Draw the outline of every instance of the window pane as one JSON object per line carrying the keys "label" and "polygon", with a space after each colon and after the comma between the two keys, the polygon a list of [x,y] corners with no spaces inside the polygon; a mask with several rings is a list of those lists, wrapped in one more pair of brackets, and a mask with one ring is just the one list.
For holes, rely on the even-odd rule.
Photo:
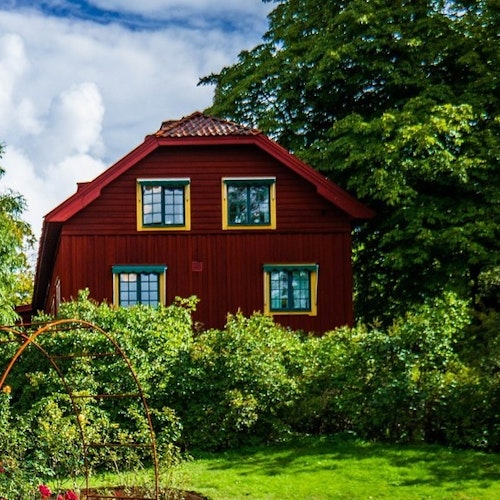
{"label": "window pane", "polygon": [[184,225],[184,188],[177,187],[173,188],[164,188],[165,216],[165,225]]}
{"label": "window pane", "polygon": [[184,186],[155,185],[142,185],[142,192],[143,225],[152,225],[167,226],[174,225],[185,226],[185,190]]}
{"label": "window pane", "polygon": [[270,287],[271,291],[271,308],[275,310],[285,309],[289,309],[288,288],[288,273],[285,271],[272,271],[271,274],[271,283]]}
{"label": "window pane", "polygon": [[133,273],[124,273],[120,275],[119,279],[120,297],[120,305],[124,306],[128,306],[133,305],[137,303],[137,274]]}
{"label": "window pane", "polygon": [[242,185],[234,185],[228,184],[227,190],[228,196],[228,220],[229,224],[237,225],[238,224],[249,225],[270,224],[270,187],[268,184]]}
{"label": "window pane", "polygon": [[310,309],[310,275],[309,271],[293,271],[292,274],[291,285],[292,289],[293,305],[292,304],[293,309]]}
{"label": "window pane", "polygon": [[159,283],[160,275],[157,273],[121,273],[119,276],[119,300],[121,306],[130,306],[140,304],[158,306],[159,302]]}
{"label": "window pane", "polygon": [[162,190],[161,186],[142,186],[143,194],[143,225],[158,224],[162,224],[162,203],[161,196]]}
{"label": "window pane", "polygon": [[248,188],[249,204],[249,216],[251,224],[268,224],[270,221],[269,186],[251,186]]}
{"label": "window pane", "polygon": [[247,188],[244,186],[234,186],[230,185],[228,188],[228,216],[230,224],[247,224]]}
{"label": "window pane", "polygon": [[141,272],[140,279],[140,303],[146,305],[157,306],[159,302],[159,275],[151,273],[146,274]]}
{"label": "window pane", "polygon": [[311,280],[310,271],[306,270],[284,270],[270,271],[270,308],[275,311],[284,310],[294,311],[305,310],[307,311],[311,309],[311,297],[310,284]]}

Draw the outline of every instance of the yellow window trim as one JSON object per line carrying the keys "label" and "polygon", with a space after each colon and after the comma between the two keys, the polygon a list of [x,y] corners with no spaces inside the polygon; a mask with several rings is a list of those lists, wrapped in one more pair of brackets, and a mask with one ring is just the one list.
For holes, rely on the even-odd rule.
{"label": "yellow window trim", "polygon": [[[224,177],[221,182],[222,188],[222,230],[272,230],[276,229],[276,177]],[[257,184],[260,181],[274,181],[269,183],[270,189],[270,224],[264,225],[228,225],[228,199],[227,192],[228,184],[232,181],[256,181]]]}
{"label": "yellow window trim", "polygon": [[[311,303],[311,311],[271,311],[270,303],[271,299],[270,271],[264,270],[264,277],[263,281],[264,285],[264,315],[269,316],[292,315],[299,316],[297,315],[317,316],[317,299],[318,277],[318,271],[310,271]],[[313,263],[281,263],[276,265],[277,267],[290,268],[296,267],[295,268],[315,266],[317,270],[317,265]]]}
{"label": "yellow window trim", "polygon": [[[137,179],[136,188],[136,209],[137,231],[191,231],[191,217],[190,194],[190,179],[182,178],[170,178],[166,179],[162,178],[160,179]],[[181,226],[177,225],[173,226],[168,225],[151,227],[152,226],[143,225],[143,210],[142,187],[142,183],[146,181],[149,182],[156,181],[160,184],[165,182],[188,181],[184,186],[184,206],[185,224]]]}
{"label": "yellow window trim", "polygon": [[[166,305],[166,272],[161,272],[163,273],[159,273],[159,304]],[[113,273],[113,305],[119,307],[120,307],[119,280],[120,273]]]}

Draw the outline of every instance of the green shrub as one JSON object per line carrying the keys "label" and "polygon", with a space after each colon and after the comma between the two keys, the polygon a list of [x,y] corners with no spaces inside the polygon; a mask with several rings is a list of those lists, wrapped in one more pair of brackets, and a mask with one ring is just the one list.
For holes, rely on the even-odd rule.
{"label": "green shrub", "polygon": [[35,464],[27,459],[27,451],[29,439],[29,429],[22,420],[12,415],[10,402],[11,396],[6,392],[0,391],[0,498],[5,498],[11,500],[20,500],[31,497],[35,493],[38,482],[38,476],[35,469]]}
{"label": "green shrub", "polygon": [[[230,317],[224,330],[194,331],[191,315],[197,299],[180,299],[173,305],[156,309],[140,306],[125,309],[92,302],[87,291],[81,292],[76,300],[62,305],[59,318],[84,320],[101,327],[128,357],[147,400],[163,465],[170,465],[180,457],[178,445],[212,450],[274,440],[290,433],[353,433],[362,438],[398,442],[422,441],[500,451],[500,313],[486,310],[473,320],[467,303],[448,293],[413,310],[386,329],[361,325],[351,328],[343,327],[319,337],[284,329],[270,318],[257,313],[248,318],[239,313]],[[76,415],[59,375],[32,344],[22,354],[8,378],[11,394],[0,393],[0,472],[0,498],[28,497],[38,481],[81,474],[83,465],[79,422],[88,442],[148,442],[150,433],[139,398],[79,398]],[[114,343],[99,331],[76,324],[70,329],[43,333],[37,339],[43,350],[56,358],[61,373],[76,395],[135,393],[138,388],[122,356],[93,356],[113,350]],[[91,471],[107,469],[136,469],[149,460],[148,452],[140,448],[118,447],[112,451],[97,448],[88,450],[87,457]],[[9,342],[0,352],[0,368],[7,365],[19,344]],[[87,353],[87,357],[73,357],[74,353]]]}
{"label": "green shrub", "polygon": [[308,343],[303,376],[300,388],[302,396],[292,415],[294,428],[308,432],[353,432],[365,438],[398,441],[411,441],[426,440],[433,429],[431,423],[433,402],[442,398],[442,386],[448,372],[460,365],[454,347],[457,338],[469,321],[467,303],[459,300],[452,294],[446,294],[440,299],[424,304],[416,310],[408,313],[404,319],[396,321],[387,332],[361,325],[352,329],[342,328],[318,338],[311,338]]}
{"label": "green shrub", "polygon": [[[92,395],[117,395],[138,393],[138,389],[127,362],[115,353],[114,343],[98,330],[75,323],[43,332],[35,339],[41,350],[33,343],[26,348],[9,374],[8,381],[11,390],[9,417],[10,421],[24,424],[18,437],[27,443],[23,450],[19,469],[43,480],[80,475],[83,470],[83,451],[80,433],[80,422],[87,443],[151,443],[148,422],[139,397],[86,397]],[[171,464],[179,456],[175,443],[180,434],[180,423],[173,410],[162,405],[164,388],[171,379],[171,369],[182,350],[187,349],[192,333],[190,314],[195,303],[194,299],[181,300],[176,304],[169,307],[155,309],[141,306],[125,309],[92,302],[88,297],[88,291],[82,291],[74,302],[62,304],[59,319],[78,319],[98,325],[111,337],[125,354],[133,367],[143,393],[148,397],[152,419],[158,439],[159,456],[163,462]],[[88,465],[92,471],[108,469],[133,470],[151,459],[150,447],[90,447],[87,451]],[[6,366],[16,350],[0,351],[0,370]],[[65,383],[78,398],[75,409],[64,389]],[[52,363],[43,353],[50,355],[57,365],[59,373],[50,368]],[[55,320],[43,316],[41,320]]]}
{"label": "green shrub", "polygon": [[500,451],[500,379],[499,375],[492,377],[486,376],[475,369],[462,366],[453,372],[448,372],[437,389],[436,396],[428,402],[428,428],[427,441],[440,443],[455,447],[462,447],[496,451]]}
{"label": "green shrub", "polygon": [[168,404],[174,408],[184,424],[184,440],[187,445],[211,449],[239,445],[256,439],[265,440],[271,439],[289,430],[284,425],[284,414],[299,396],[295,374],[302,369],[298,354],[302,349],[299,335],[275,324],[271,318],[256,314],[248,319],[239,314],[229,317],[225,330],[209,330],[195,337],[189,351],[179,358],[174,383],[169,387]]}
{"label": "green shrub", "polygon": [[70,408],[69,399],[66,394],[54,394],[49,397],[41,399],[35,403],[28,414],[23,415],[24,423],[30,427],[30,445],[27,451],[27,455],[36,465],[37,476],[41,477],[61,480],[66,477],[75,477],[84,473],[82,443],[75,417]]}
{"label": "green shrub", "polygon": [[[344,328],[328,333],[322,337],[309,339],[303,377],[301,383],[302,398],[292,414],[295,429],[305,432],[329,433],[344,432],[353,432],[366,438],[400,440],[409,438],[408,420],[412,418],[411,411],[414,384],[408,366],[408,358],[399,348],[398,342],[385,332],[358,327],[353,329]],[[407,421],[405,426],[401,425],[404,417]],[[401,414],[402,409],[406,415]]]}

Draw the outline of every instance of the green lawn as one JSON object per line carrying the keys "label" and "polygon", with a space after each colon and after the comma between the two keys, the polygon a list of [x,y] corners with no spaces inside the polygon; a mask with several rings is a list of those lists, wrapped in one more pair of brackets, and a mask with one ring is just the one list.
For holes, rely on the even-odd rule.
{"label": "green lawn", "polygon": [[177,467],[173,473],[174,486],[199,492],[214,500],[257,499],[286,499],[299,500],[392,498],[390,499],[500,499],[500,455],[450,449],[434,446],[402,446],[367,443],[331,437],[298,439],[290,443],[217,454],[199,454],[194,456],[194,460]]}

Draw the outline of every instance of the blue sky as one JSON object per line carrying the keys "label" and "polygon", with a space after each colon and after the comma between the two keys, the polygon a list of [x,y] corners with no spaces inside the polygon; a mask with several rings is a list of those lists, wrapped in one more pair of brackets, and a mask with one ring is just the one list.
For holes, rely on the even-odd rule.
{"label": "blue sky", "polygon": [[119,23],[131,29],[155,29],[162,27],[162,20],[157,22],[154,18],[147,17],[140,14],[119,10],[113,10],[102,8],[88,1],[58,1],[42,0],[36,3],[32,0],[17,0],[12,7],[16,9],[31,8],[35,8],[43,15],[58,17],[63,19],[84,20],[102,24]]}
{"label": "blue sky", "polygon": [[260,0],[54,0],[1,0],[0,7],[0,142],[6,146],[0,164],[7,172],[0,180],[0,190],[12,189],[26,197],[28,205],[25,217],[38,237],[44,215],[75,191],[77,182],[89,181],[142,142],[146,135],[157,130],[163,120],[179,118],[210,106],[213,88],[197,85],[200,78],[235,63],[238,53],[259,44],[267,27],[267,15],[274,5]]}
{"label": "blue sky", "polygon": [[201,21],[204,25],[221,29],[225,31],[236,31],[241,29],[242,24],[248,21],[253,22],[269,11],[271,7],[258,1],[234,0],[219,1],[161,0],[154,1],[96,0],[5,0],[7,10],[35,9],[43,15],[67,19],[86,21],[105,25],[117,23],[131,30],[156,30],[178,25],[191,26],[197,26]]}

